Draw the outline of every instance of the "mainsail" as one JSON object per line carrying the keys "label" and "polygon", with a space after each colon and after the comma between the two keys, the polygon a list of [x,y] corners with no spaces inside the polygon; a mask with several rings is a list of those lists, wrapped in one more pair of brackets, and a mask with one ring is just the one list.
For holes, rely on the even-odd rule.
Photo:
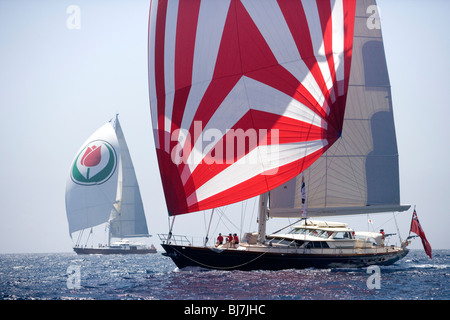
{"label": "mainsail", "polygon": [[69,224],[69,234],[109,222],[110,237],[133,237],[148,236],[147,225],[139,188],[128,148],[117,117],[114,124],[110,122],[104,125],[88,138],[78,152],[72,164],[69,178],[66,185],[66,211]]}
{"label": "mainsail", "polygon": [[135,171],[125,138],[118,119],[116,119],[115,128],[121,155],[119,165],[119,175],[116,201],[114,205],[114,209],[111,211],[110,226],[111,237],[123,238],[138,237],[148,236],[148,231],[143,204],[138,183],[136,176]]}
{"label": "mainsail", "polygon": [[260,195],[292,179],[311,165],[341,137],[351,67],[356,0],[304,1],[260,0],[180,1],[155,0],[151,2],[149,28],[149,86],[152,121],[159,166],[169,214],[176,215],[225,205]]}
{"label": "mainsail", "polygon": [[[340,139],[332,146],[312,165],[304,173],[308,191],[307,196],[308,216],[323,216],[345,214],[355,214],[407,210],[410,206],[400,205],[399,176],[398,155],[394,122],[391,91],[385,56],[378,10],[374,0],[357,1],[354,34],[352,63],[342,135]],[[270,193],[270,217],[301,217],[302,204],[301,193],[301,175],[281,185]]]}

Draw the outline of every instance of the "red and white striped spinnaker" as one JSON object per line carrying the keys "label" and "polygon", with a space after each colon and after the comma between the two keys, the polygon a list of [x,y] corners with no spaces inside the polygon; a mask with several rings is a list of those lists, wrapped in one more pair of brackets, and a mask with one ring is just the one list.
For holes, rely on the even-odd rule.
{"label": "red and white striped spinnaker", "polygon": [[271,190],[302,172],[318,158],[339,138],[342,128],[351,63],[356,0],[193,0],[189,1],[151,0],[149,30],[149,87],[152,121],[159,166],[169,214],[174,215],[213,208],[244,200]]}

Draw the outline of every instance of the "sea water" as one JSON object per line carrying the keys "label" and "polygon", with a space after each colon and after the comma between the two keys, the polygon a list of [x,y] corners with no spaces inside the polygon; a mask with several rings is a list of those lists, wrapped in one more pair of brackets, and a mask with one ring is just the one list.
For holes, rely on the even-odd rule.
{"label": "sea water", "polygon": [[393,265],[372,268],[320,269],[287,270],[279,271],[226,271],[178,270],[171,260],[159,253],[146,255],[78,255],[72,253],[24,254],[0,254],[0,300],[228,300],[233,301],[244,300],[450,300],[449,276],[450,272],[450,250],[433,250],[433,260],[428,258],[422,250],[411,250],[407,256]]}

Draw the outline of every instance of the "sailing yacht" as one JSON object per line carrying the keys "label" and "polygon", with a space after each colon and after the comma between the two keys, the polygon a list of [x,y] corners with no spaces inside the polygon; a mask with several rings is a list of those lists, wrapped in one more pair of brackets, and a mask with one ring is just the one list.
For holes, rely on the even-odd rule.
{"label": "sailing yacht", "polygon": [[[153,245],[149,246],[144,243],[130,241],[128,238],[149,237],[143,205],[138,184],[130,154],[117,115],[114,121],[110,121],[97,130],[83,145],[78,152],[72,164],[66,187],[66,210],[69,226],[69,234],[78,233],[76,244],[73,249],[78,254],[139,254],[156,253],[156,249]],[[107,232],[107,243],[94,246],[88,244],[93,228],[104,225]],[[113,237],[118,240],[112,241]]]}
{"label": "sailing yacht", "polygon": [[[149,21],[149,92],[156,150],[168,212],[172,218],[168,235],[159,235],[165,252],[179,268],[194,266],[224,270],[355,267],[393,264],[408,253],[407,241],[403,239],[398,246],[384,245],[382,234],[355,231],[346,224],[324,221],[323,217],[407,211],[411,206],[400,204],[398,155],[391,92],[377,6],[374,0],[337,0],[325,1],[303,0],[229,0],[217,2],[203,1],[199,3],[152,1]],[[186,237],[172,235],[176,216],[212,209],[245,200],[260,195],[258,231],[246,233],[238,247],[195,245]],[[266,235],[266,223],[269,218],[295,218],[299,221],[286,230]]]}

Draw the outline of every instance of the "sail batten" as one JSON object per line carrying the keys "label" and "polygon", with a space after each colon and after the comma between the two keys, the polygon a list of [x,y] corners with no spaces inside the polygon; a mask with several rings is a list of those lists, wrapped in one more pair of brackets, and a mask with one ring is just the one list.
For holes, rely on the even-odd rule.
{"label": "sail batten", "polygon": [[[169,214],[174,215],[198,211],[237,202],[271,190],[302,172],[337,141],[341,133],[350,73],[355,5],[355,0],[317,1],[234,0],[224,1],[161,1],[152,1],[149,25],[149,85],[152,120],[158,159]],[[287,146],[296,144],[295,151],[286,152]],[[270,155],[264,159],[268,149]],[[316,148],[314,141],[320,141]]]}

